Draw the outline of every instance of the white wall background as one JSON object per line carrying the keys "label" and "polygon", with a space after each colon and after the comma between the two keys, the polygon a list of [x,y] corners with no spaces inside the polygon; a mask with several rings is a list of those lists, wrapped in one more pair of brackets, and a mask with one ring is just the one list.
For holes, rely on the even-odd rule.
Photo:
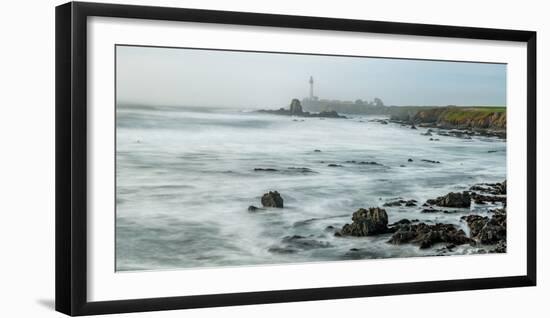
{"label": "white wall background", "polygon": [[[0,13],[0,80],[0,256],[0,317],[63,317],[53,309],[54,299],[54,7],[64,1],[27,0],[5,2]],[[550,221],[543,204],[545,197],[550,194],[549,169],[544,163],[550,160],[550,145],[543,140],[550,137],[550,126],[542,120],[549,116],[550,91],[544,89],[550,82],[549,58],[550,54],[550,24],[545,1],[528,0],[520,1],[492,1],[466,0],[449,2],[412,0],[361,1],[269,0],[264,1],[244,0],[207,0],[119,1],[110,2],[226,10],[337,17],[378,20],[534,30],[538,32],[538,222],[539,226],[538,251],[539,278],[537,287],[373,298],[266,305],[120,315],[115,317],[240,317],[297,317],[311,315],[318,317],[353,316],[461,317],[542,317],[550,314],[547,302],[550,291],[550,278],[544,266],[548,266],[550,236],[544,225]]]}

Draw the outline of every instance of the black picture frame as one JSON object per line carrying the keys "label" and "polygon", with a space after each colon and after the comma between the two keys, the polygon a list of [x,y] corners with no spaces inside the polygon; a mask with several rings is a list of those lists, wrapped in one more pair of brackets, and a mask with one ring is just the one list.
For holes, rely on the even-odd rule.
{"label": "black picture frame", "polygon": [[[536,32],[498,29],[356,20],[328,18],[160,7],[72,2],[56,7],[56,167],[56,274],[56,289],[55,302],[56,310],[69,315],[84,315],[210,307],[377,296],[441,292],[527,286],[536,286]],[[87,195],[87,83],[86,67],[87,63],[87,18],[91,16],[195,22],[307,29],[330,30],[405,35],[526,42],[527,46],[527,153],[527,247],[527,275],[519,276],[354,286],[187,296],[91,302],[87,301]]]}

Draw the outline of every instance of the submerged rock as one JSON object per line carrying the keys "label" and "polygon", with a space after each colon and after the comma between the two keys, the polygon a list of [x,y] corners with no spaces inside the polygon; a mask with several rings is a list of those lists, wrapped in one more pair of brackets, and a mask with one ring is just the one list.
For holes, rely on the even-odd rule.
{"label": "submerged rock", "polygon": [[289,167],[288,170],[297,172],[302,173],[314,173],[316,172],[311,169],[306,167]]}
{"label": "submerged rock", "polygon": [[386,233],[388,232],[388,217],[386,212],[384,209],[376,207],[372,207],[367,210],[362,208],[353,213],[352,218],[353,223],[344,225],[344,227],[338,233],[344,236],[368,236]]}
{"label": "submerged rock", "polygon": [[459,192],[451,192],[444,196],[439,197],[435,199],[431,199],[427,200],[426,204],[431,205],[435,205],[445,207],[468,208],[471,206],[471,197],[469,192],[465,191],[461,193]]}
{"label": "submerged rock", "polygon": [[283,199],[277,191],[268,191],[270,192],[264,194],[261,199],[261,202],[264,207],[268,207],[283,208]]}
{"label": "submerged rock", "polygon": [[280,246],[273,246],[267,250],[272,253],[283,254],[290,254],[305,250],[308,250],[320,248],[327,248],[331,246],[328,242],[325,242],[314,239],[310,236],[306,237],[299,235],[285,236],[281,241],[282,245]]}
{"label": "submerged rock", "polygon": [[255,212],[259,210],[264,210],[255,206],[251,205],[252,206],[249,206],[247,210],[250,212]]}

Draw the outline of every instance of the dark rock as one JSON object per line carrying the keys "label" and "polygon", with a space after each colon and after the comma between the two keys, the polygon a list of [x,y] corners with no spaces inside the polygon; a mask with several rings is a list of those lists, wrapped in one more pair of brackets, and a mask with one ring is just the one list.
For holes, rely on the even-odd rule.
{"label": "dark rock", "polygon": [[407,224],[411,224],[409,223],[413,222],[408,219],[402,219],[394,223],[389,225],[389,226],[393,226],[391,227]]}
{"label": "dark rock", "polygon": [[507,245],[506,241],[502,240],[503,241],[499,241],[494,249],[489,251],[491,253],[506,253],[507,251]]}
{"label": "dark rock", "polygon": [[368,236],[386,233],[388,232],[388,217],[386,212],[383,208],[370,208],[367,210],[362,208],[353,213],[352,219],[353,223],[351,224],[346,224],[339,233],[342,235],[357,236]]}
{"label": "dark rock", "polygon": [[470,190],[473,191],[477,191],[485,194],[498,195],[506,195],[506,180],[505,180],[501,183],[487,183],[477,184],[471,187]]}
{"label": "dark rock", "polygon": [[321,152],[321,150],[317,149],[315,149],[314,152]]}
{"label": "dark rock", "polygon": [[421,161],[434,164],[439,164],[440,162],[441,161],[437,161],[425,159],[421,159]]}
{"label": "dark rock", "polygon": [[293,99],[291,102],[290,107],[290,111],[291,115],[300,115],[304,112],[303,111],[300,101],[297,99]]}
{"label": "dark rock", "polygon": [[462,217],[461,219],[465,220],[470,230],[470,237],[478,241],[482,244],[497,244],[498,242],[506,240],[506,214],[494,214],[491,218],[475,215],[470,215]]}
{"label": "dark rock", "polygon": [[288,109],[281,108],[277,110],[258,110],[258,112],[279,115],[293,116],[308,117],[313,117],[322,119],[325,118],[346,118],[345,116],[341,116],[335,111],[325,111],[318,113],[312,113],[303,111],[303,109],[298,99],[293,99]]}
{"label": "dark rock", "polygon": [[400,165],[400,167],[407,167],[404,165]]}
{"label": "dark rock", "polygon": [[416,130],[417,129],[415,125],[413,123],[410,128]]}
{"label": "dark rock", "polygon": [[507,200],[505,196],[497,196],[485,195],[474,193],[472,193],[471,196],[475,201],[476,203],[480,202],[482,204],[485,202],[490,202],[494,204],[495,202],[499,202],[506,203],[506,199]]}
{"label": "dark rock", "polygon": [[445,243],[457,245],[467,244],[471,241],[462,230],[458,229],[452,224],[446,224],[438,223],[434,225],[430,225],[423,223],[403,225],[393,234],[388,243],[395,244],[413,243],[418,245],[422,248],[428,248],[438,243]]}
{"label": "dark rock", "polygon": [[250,212],[255,212],[259,210],[263,210],[262,209],[252,205],[250,206],[249,206],[247,210]]}
{"label": "dark rock", "polygon": [[425,208],[421,210],[421,213],[433,213],[440,212],[440,210],[432,208],[433,207],[427,207],[429,208]]}
{"label": "dark rock", "polygon": [[416,206],[417,201],[413,199],[414,200],[406,200],[400,199],[398,200],[392,201],[384,203],[383,207],[391,207],[400,206],[404,205],[408,207]]}
{"label": "dark rock", "polygon": [[461,193],[459,192],[453,193],[455,192],[448,193],[447,195],[433,199],[429,199],[426,203],[430,205],[434,205],[446,207],[469,208],[471,204],[471,197],[469,192],[465,191]]}
{"label": "dark rock", "polygon": [[275,172],[279,171],[277,169],[269,168],[254,168],[254,171],[260,171],[271,172]]}
{"label": "dark rock", "polygon": [[298,252],[298,250],[296,249],[291,248],[287,247],[272,247],[268,249],[269,252],[279,254],[293,254]]}
{"label": "dark rock", "polygon": [[268,249],[271,253],[286,254],[290,254],[298,252],[301,250],[308,250],[320,248],[325,248],[330,247],[330,243],[316,240],[310,237],[306,237],[298,235],[293,235],[284,237],[281,242],[283,244],[280,246],[275,246]]}
{"label": "dark rock", "polygon": [[376,162],[372,161],[360,161],[362,162],[358,162],[358,164],[365,165],[378,165],[382,166],[380,165],[383,165]]}
{"label": "dark rock", "polygon": [[409,162],[413,162],[413,159],[409,158],[408,161]]}
{"label": "dark rock", "polygon": [[264,207],[268,207],[283,208],[283,199],[277,191],[268,191],[270,192],[264,194],[261,199],[261,202]]}
{"label": "dark rock", "polygon": [[344,167],[342,165],[336,164],[329,164],[326,166],[331,167]]}
{"label": "dark rock", "polygon": [[312,169],[304,167],[289,167],[288,170],[289,170],[301,173],[316,173]]}

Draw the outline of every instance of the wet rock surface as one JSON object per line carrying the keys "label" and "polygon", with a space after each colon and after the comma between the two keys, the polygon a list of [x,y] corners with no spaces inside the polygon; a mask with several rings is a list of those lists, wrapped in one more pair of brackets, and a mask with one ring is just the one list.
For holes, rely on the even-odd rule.
{"label": "wet rock surface", "polygon": [[500,243],[501,245],[506,243],[506,213],[498,213],[488,217],[477,215],[470,215],[462,217],[461,219],[465,220],[470,230],[470,237],[478,242],[482,244],[496,244]]}
{"label": "wet rock surface", "polygon": [[337,234],[344,236],[368,236],[380,234],[388,232],[388,217],[386,212],[384,209],[376,207],[367,209],[362,208],[353,213],[352,218],[353,223],[344,225],[342,229]]}
{"label": "wet rock surface", "polygon": [[268,249],[269,252],[281,254],[290,254],[305,250],[308,250],[322,248],[327,248],[331,246],[328,242],[317,240],[311,236],[306,237],[299,235],[285,236],[281,241],[281,246],[274,246]]}
{"label": "wet rock surface", "polygon": [[382,205],[385,207],[392,207],[403,206],[410,207],[417,206],[418,201],[413,199],[409,200],[400,199],[396,200],[395,200],[387,202]]}
{"label": "wet rock surface", "polygon": [[439,197],[435,199],[430,199],[426,201],[426,204],[431,205],[435,205],[445,207],[469,208],[471,204],[471,197],[469,192],[465,191],[461,193],[459,192],[451,192],[444,196]]}
{"label": "wet rock surface", "polygon": [[455,245],[467,244],[471,242],[471,239],[467,237],[465,232],[451,224],[446,224],[438,223],[434,225],[430,225],[423,223],[417,224],[401,224],[389,240],[388,243],[399,245],[399,244],[410,243],[419,245],[421,249],[429,248],[438,243],[449,243]]}
{"label": "wet rock surface", "polygon": [[285,207],[283,203],[284,201],[280,194],[276,191],[268,191],[270,192],[264,194],[261,199],[261,204],[262,202],[263,207],[268,207],[281,208]]}

